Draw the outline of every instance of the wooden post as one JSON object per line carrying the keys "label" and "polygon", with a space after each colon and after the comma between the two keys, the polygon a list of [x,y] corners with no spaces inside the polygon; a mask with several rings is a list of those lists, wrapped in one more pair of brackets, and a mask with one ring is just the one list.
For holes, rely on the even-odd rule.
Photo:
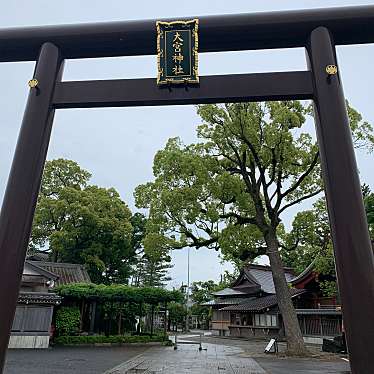
{"label": "wooden post", "polygon": [[121,335],[122,321],[122,312],[120,309],[118,319],[118,327],[117,334],[120,335]]}
{"label": "wooden post", "polygon": [[35,70],[33,80],[30,84],[30,91],[22,123],[0,215],[0,298],[1,302],[0,315],[0,372],[2,372],[8,343],[16,306],[29,238],[42,175],[47,153],[54,114],[52,102],[56,81],[61,79],[63,64],[58,47],[51,43],[44,43],[41,48]]}
{"label": "wooden post", "polygon": [[165,302],[164,305],[164,338],[166,341],[167,331],[167,302]]}
{"label": "wooden post", "polygon": [[83,330],[83,326],[84,314],[85,302],[83,298],[81,301],[80,319],[80,332],[84,331]]}
{"label": "wooden post", "polygon": [[152,304],[151,307],[151,326],[150,333],[152,337],[153,334],[153,329],[154,325],[153,327],[154,321],[154,304]]}
{"label": "wooden post", "polygon": [[91,306],[91,315],[90,322],[89,333],[92,334],[94,333],[95,326],[96,312],[96,305],[97,305],[96,301],[92,301]]}
{"label": "wooden post", "polygon": [[313,76],[315,96],[314,100],[317,135],[332,237],[333,241],[338,284],[342,302],[342,308],[351,368],[353,374],[369,374],[373,372],[374,364],[374,335],[373,312],[374,288],[374,259],[368,231],[368,227],[365,213],[349,123],[336,54],[335,47],[329,32],[325,27],[318,27],[311,34],[308,47],[309,65]]}

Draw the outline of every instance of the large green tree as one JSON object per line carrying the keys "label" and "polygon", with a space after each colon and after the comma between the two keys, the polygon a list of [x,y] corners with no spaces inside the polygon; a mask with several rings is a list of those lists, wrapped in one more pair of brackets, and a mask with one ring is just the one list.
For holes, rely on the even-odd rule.
{"label": "large green tree", "polygon": [[[205,247],[222,250],[223,257],[250,260],[265,254],[269,257],[276,291],[284,322],[289,354],[305,354],[305,348],[285,277],[280,252],[280,234],[285,231],[280,221],[282,214],[288,209],[320,193],[322,189],[320,173],[318,147],[312,136],[301,129],[311,109],[296,101],[289,102],[249,103],[199,106],[198,113],[204,122],[197,128],[201,143],[184,146],[178,138],[169,140],[165,148],[157,153],[154,160],[154,181],[138,187],[136,191],[137,206],[150,209],[150,221],[147,227],[154,240],[170,248],[182,248],[188,246],[198,248]],[[354,139],[362,145],[372,144],[371,126],[362,120],[356,111],[349,108]]]}
{"label": "large green tree", "polygon": [[128,207],[121,199],[117,191],[112,188],[107,189],[87,184],[91,174],[80,168],[78,164],[69,160],[59,159],[47,162],[43,176],[42,183],[34,219],[30,245],[30,250],[47,250],[52,260],[60,262],[70,262],[84,264],[87,268],[92,280],[97,283],[127,283],[131,272],[131,266],[135,258],[135,251],[131,243],[133,228],[130,221],[131,213]]}
{"label": "large green tree", "polygon": [[[322,275],[330,277],[332,281],[323,281],[321,285],[323,293],[327,296],[335,296],[337,292],[336,276],[332,241],[325,199],[320,197],[313,205],[312,209],[307,210],[297,213],[292,224],[292,230],[283,236],[283,247],[281,251],[283,262],[292,267],[298,272],[303,271],[307,266],[313,262],[314,269]],[[370,235],[374,239],[374,221],[373,217],[374,209],[374,193],[372,193],[366,184],[362,188]]]}
{"label": "large green tree", "polygon": [[152,240],[152,236],[150,235],[145,238],[147,220],[143,214],[139,213],[135,213],[132,218],[131,222],[134,228],[133,241],[133,247],[136,251],[137,255],[137,260],[133,267],[132,280],[132,284],[135,286],[164,287],[171,278],[168,271],[172,268],[170,252],[167,248]]}

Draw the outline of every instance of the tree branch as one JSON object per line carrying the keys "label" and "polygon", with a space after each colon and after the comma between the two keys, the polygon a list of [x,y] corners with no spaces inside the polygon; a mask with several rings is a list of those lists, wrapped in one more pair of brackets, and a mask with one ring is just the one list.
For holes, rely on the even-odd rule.
{"label": "tree branch", "polygon": [[229,218],[234,218],[237,220],[236,225],[251,224],[252,224],[256,225],[257,223],[256,219],[253,217],[244,217],[234,212],[230,212],[225,214],[220,215],[220,218],[224,218],[222,219]]}
{"label": "tree branch", "polygon": [[300,177],[297,181],[296,183],[283,193],[281,194],[281,198],[283,198],[297,189],[306,178],[313,170],[318,161],[319,156],[319,152],[317,152],[314,157],[311,163],[308,168]]}
{"label": "tree branch", "polygon": [[304,196],[284,206],[278,211],[278,215],[279,215],[285,210],[290,207],[299,203],[305,200],[317,195],[323,191],[323,189],[320,189],[310,194]]}

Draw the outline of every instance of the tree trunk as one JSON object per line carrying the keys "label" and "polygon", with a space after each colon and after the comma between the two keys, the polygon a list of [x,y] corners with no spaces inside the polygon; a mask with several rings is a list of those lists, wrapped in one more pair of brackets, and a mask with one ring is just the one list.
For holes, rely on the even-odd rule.
{"label": "tree trunk", "polygon": [[80,332],[84,331],[83,330],[84,313],[85,307],[85,302],[83,298],[81,302],[80,319]]}
{"label": "tree trunk", "polygon": [[164,305],[164,338],[166,341],[167,331],[167,302],[165,302]]}
{"label": "tree trunk", "polygon": [[151,328],[150,332],[151,336],[153,335],[153,331],[154,317],[154,306],[152,303],[151,308]]}
{"label": "tree trunk", "polygon": [[282,315],[287,343],[287,354],[292,355],[306,355],[307,351],[305,346],[295,310],[292,301],[288,285],[285,276],[283,264],[279,252],[279,247],[277,238],[275,233],[268,233],[265,238],[268,250],[267,253],[269,257],[272,272],[273,280],[276,292],[279,308]]}
{"label": "tree trunk", "polygon": [[96,312],[96,301],[92,301],[91,306],[90,323],[89,333],[92,334],[94,333],[95,326]]}
{"label": "tree trunk", "polygon": [[122,311],[119,312],[118,321],[118,329],[117,334],[120,335],[121,335],[122,321]]}

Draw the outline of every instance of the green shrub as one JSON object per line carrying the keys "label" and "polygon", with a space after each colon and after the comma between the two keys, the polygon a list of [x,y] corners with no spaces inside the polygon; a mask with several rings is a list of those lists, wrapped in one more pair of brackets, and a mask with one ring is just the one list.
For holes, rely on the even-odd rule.
{"label": "green shrub", "polygon": [[56,336],[69,336],[78,334],[80,325],[80,311],[78,307],[61,307],[56,314]]}
{"label": "green shrub", "polygon": [[106,344],[110,343],[115,344],[142,343],[157,342],[161,342],[165,340],[164,335],[144,336],[117,335],[113,336],[95,335],[90,336],[60,336],[55,339],[55,343],[61,345],[68,345],[91,344]]}

